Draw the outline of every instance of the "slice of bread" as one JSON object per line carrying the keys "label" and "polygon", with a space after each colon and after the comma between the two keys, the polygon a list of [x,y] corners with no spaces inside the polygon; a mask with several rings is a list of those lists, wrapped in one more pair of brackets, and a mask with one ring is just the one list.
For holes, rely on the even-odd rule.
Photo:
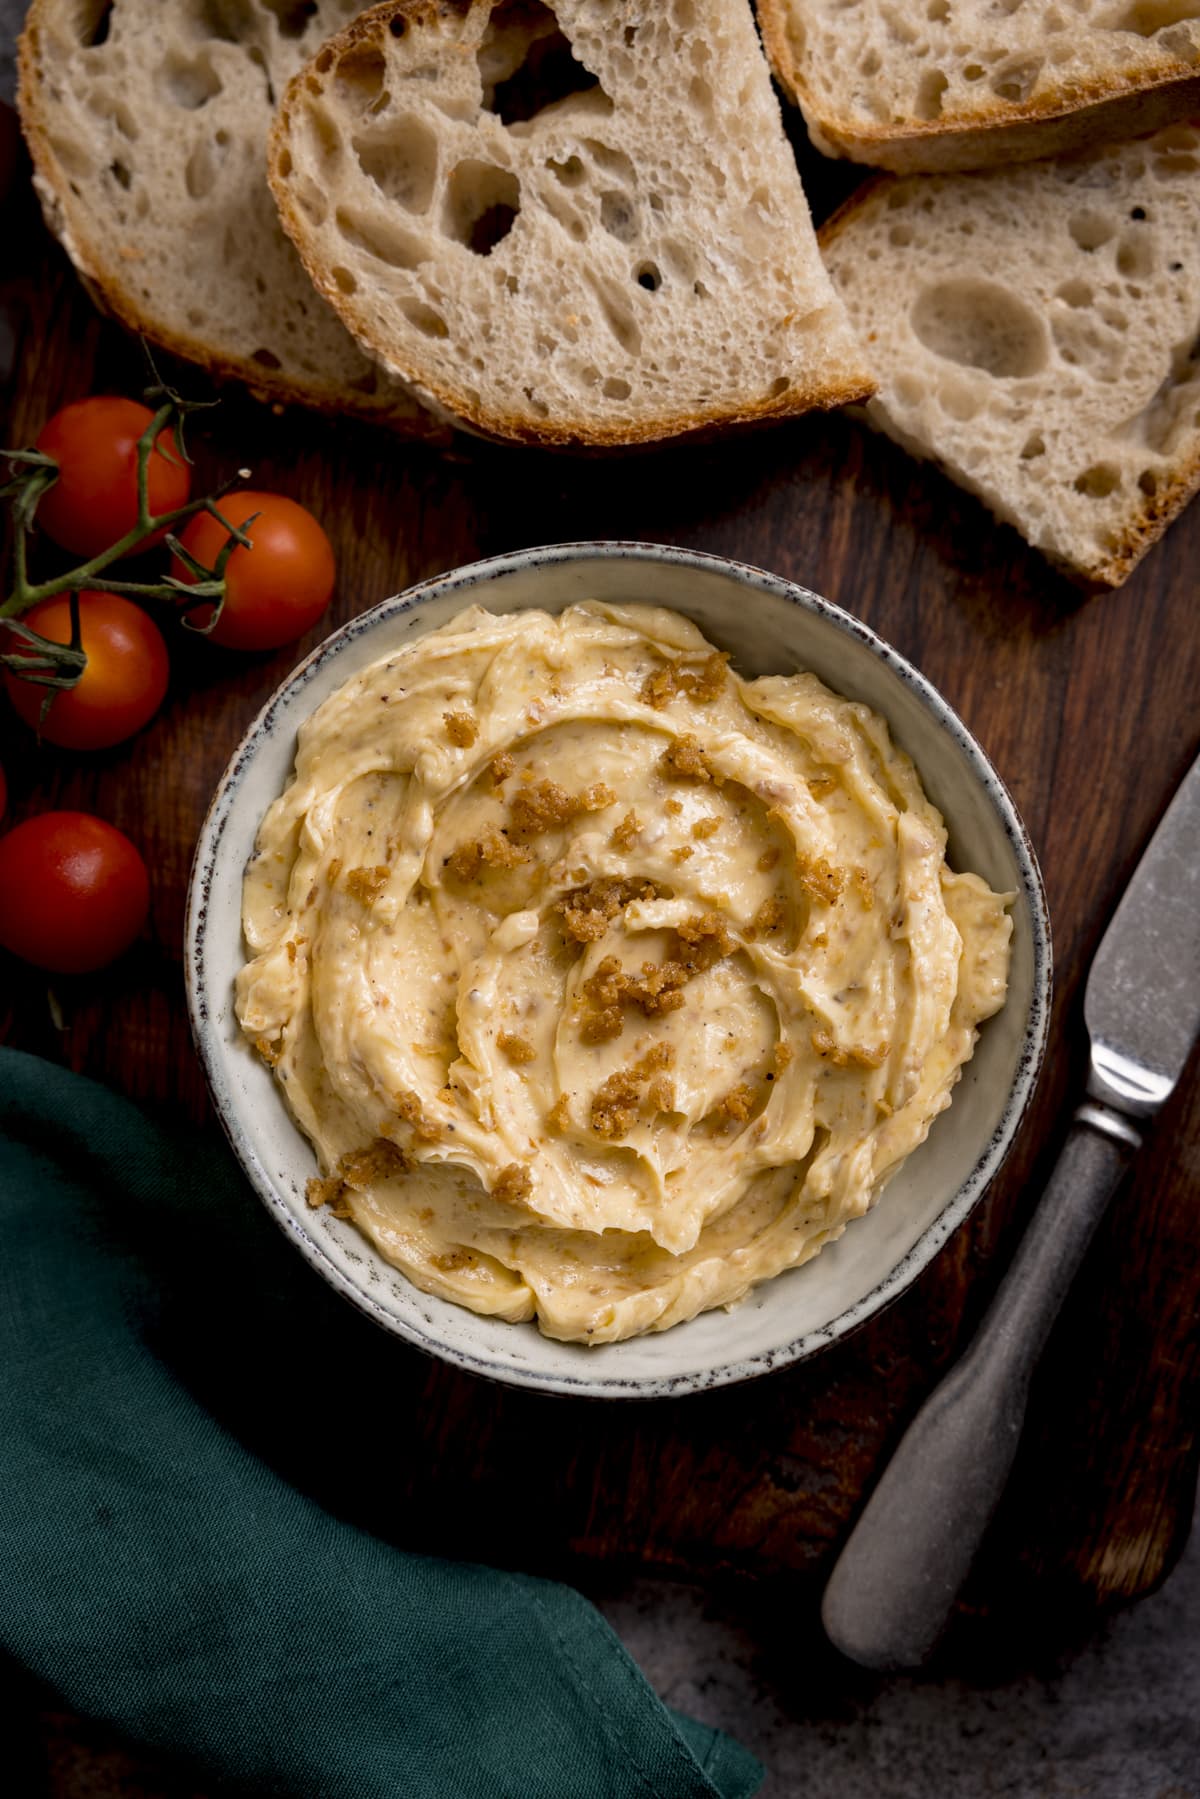
{"label": "slice of bread", "polygon": [[877,179],[863,187],[825,226],[820,237],[828,268],[868,346],[880,387],[867,409],[871,421],[917,455],[932,458],[1086,587],[1117,587],[1200,484],[1200,130],[1175,125],[1147,139],[1101,148],[1086,156],[967,174]]}
{"label": "slice of bread", "polygon": [[557,0],[554,10],[532,0],[388,0],[326,45],[286,91],[272,136],[271,180],[283,219],[312,276],[364,348],[458,422],[493,438],[557,445],[625,444],[836,405],[871,391],[862,355],[820,261],[810,218],[746,0]]}
{"label": "slice of bread", "polygon": [[779,80],[803,110],[810,133],[821,150],[898,172],[955,170],[1064,154],[1103,141],[1145,133],[1200,114],[1200,18],[1184,0],[828,0],[756,0],[764,40]]}
{"label": "slice of bread", "polygon": [[263,397],[361,413],[423,435],[438,428],[408,392],[384,378],[313,289],[279,222],[266,181],[266,141],[276,94],[319,43],[359,8],[352,0],[33,0],[20,48],[20,109],[45,216],[102,307],[155,343],[220,375],[241,378]]}

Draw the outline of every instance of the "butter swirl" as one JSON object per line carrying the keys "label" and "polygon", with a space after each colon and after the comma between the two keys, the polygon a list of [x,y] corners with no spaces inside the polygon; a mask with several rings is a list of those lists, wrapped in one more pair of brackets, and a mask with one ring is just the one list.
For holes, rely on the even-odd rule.
{"label": "butter swirl", "polygon": [[945,1105],[984,1019],[1004,1002],[1010,929],[1006,897],[945,865],[945,827],[878,716],[833,694],[809,673],[742,681],[686,619],[659,609],[585,603],[555,617],[535,610],[497,617],[476,608],[351,678],[301,729],[293,782],[266,815],[244,887],[244,931],[251,955],[236,984],[241,1027],[271,1063],[324,1171],[309,1198],[351,1221],[420,1288],[507,1320],[535,1318],[549,1336],[598,1343],[671,1326],[813,1256],[869,1206]]}

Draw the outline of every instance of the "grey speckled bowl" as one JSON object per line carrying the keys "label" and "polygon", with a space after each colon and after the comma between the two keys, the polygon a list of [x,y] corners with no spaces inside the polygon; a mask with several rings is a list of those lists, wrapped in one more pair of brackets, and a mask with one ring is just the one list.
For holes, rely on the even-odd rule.
{"label": "grey speckled bowl", "polygon": [[[529,550],[467,567],[389,600],[334,633],[289,677],[248,731],[218,787],[199,839],[188,902],[186,963],[192,1027],[219,1115],[255,1191],[312,1266],[358,1307],[404,1340],[477,1374],[545,1391],[616,1398],[674,1395],[747,1379],[812,1355],[870,1317],[910,1283],[976,1204],[1013,1140],[1040,1069],[1049,1015],[1051,957],[1045,897],[1035,858],[1010,796],[978,745],[932,685],[859,621],[806,590],[764,572],[708,555],[648,545],[595,542]],[[748,675],[810,668],[836,691],[869,704],[887,719],[949,825],[951,863],[981,873],[995,889],[1016,891],[1010,995],[1003,1011],[987,1023],[949,1109],[872,1210],[810,1264],[763,1284],[732,1312],[713,1311],[663,1333],[592,1348],[549,1341],[531,1324],[505,1325],[420,1293],[378,1256],[351,1225],[306,1207],[303,1188],[317,1166],[269,1071],[241,1040],[233,1009],[233,981],[244,958],[240,922],[241,881],[261,817],[290,777],[298,725],[353,673],[476,602],[500,613],[532,606],[555,611],[585,598],[658,603],[687,614]]]}

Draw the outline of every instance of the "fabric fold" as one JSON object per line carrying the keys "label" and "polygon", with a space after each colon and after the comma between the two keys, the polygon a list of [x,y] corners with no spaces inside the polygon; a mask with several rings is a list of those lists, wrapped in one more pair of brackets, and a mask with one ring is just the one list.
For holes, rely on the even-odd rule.
{"label": "fabric fold", "polygon": [[[0,1050],[0,1350],[0,1418],[8,1499],[0,1525],[0,1610],[4,1649],[81,1711],[254,1792],[334,1799],[691,1799],[702,1794],[748,1799],[763,1777],[759,1763],[731,1739],[674,1713],[659,1701],[602,1617],[577,1593],[552,1581],[401,1551],[325,1507],[276,1471],[336,1456],[337,1433],[314,1415],[309,1443],[296,1443],[296,1408],[271,1421],[263,1394],[305,1378],[305,1362],[371,1338],[367,1359],[401,1352],[319,1287],[274,1231],[221,1144],[167,1130],[109,1091],[30,1056]],[[325,1470],[322,1498],[336,1492],[336,1468]]]}

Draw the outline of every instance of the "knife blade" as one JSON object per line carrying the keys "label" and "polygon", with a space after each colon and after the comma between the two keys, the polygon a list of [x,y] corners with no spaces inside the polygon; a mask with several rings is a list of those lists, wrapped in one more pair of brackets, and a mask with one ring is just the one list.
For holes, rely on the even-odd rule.
{"label": "knife blade", "polygon": [[1019,1443],[1032,1371],[1093,1234],[1141,1139],[1139,1126],[1159,1109],[1174,1088],[1200,1032],[1200,757],[1175,794],[1116,909],[1089,972],[1083,1009],[1091,1047],[1086,1101],[1079,1106],[1045,1192],[973,1342],[917,1413],[840,1554],[823,1597],[822,1618],[827,1634],[841,1652],[870,1668],[910,1667],[925,1659],[940,1635],[1003,1489]]}
{"label": "knife blade", "polygon": [[1180,785],[1140,861],[1095,956],[1086,985],[1084,1015],[1092,1046],[1088,1090],[1093,1098],[1135,1117],[1151,1116],[1170,1096],[1200,1031],[1200,757]]}

